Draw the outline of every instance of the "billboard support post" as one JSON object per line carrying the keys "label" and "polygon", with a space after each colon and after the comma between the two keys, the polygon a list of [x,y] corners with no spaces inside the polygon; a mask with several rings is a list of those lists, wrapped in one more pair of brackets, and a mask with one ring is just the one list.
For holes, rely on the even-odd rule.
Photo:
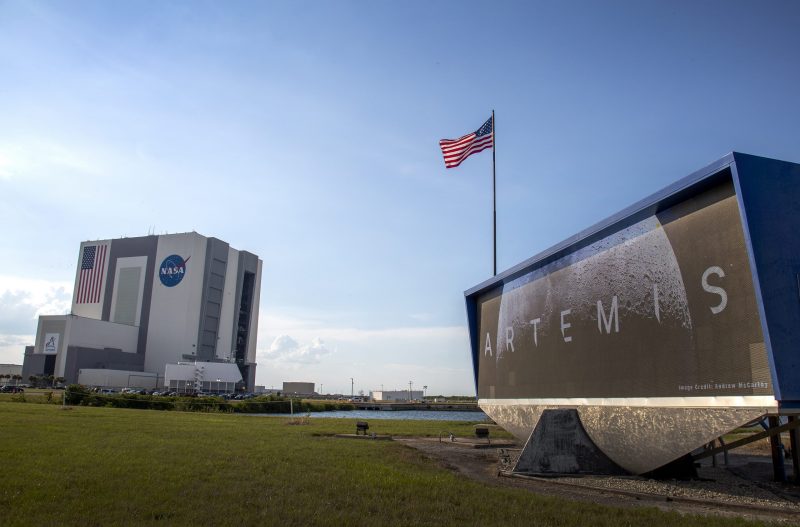
{"label": "billboard support post", "polygon": [[[773,480],[777,482],[786,482],[786,473],[783,458],[783,445],[782,445],[780,433],[777,433],[770,436],[770,441],[773,469]],[[768,416],[769,430],[776,428],[780,425],[778,416]]]}
{"label": "billboard support post", "polygon": [[[792,460],[794,483],[800,485],[800,452],[797,451],[800,446],[800,428],[794,427],[789,432],[791,456]],[[798,420],[798,416],[788,416],[788,423],[792,424]]]}

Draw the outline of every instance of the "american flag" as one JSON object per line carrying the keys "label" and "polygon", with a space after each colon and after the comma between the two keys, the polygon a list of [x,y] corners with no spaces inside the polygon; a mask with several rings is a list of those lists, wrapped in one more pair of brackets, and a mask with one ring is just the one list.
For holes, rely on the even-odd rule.
{"label": "american flag", "polygon": [[451,168],[459,166],[466,158],[473,154],[488,148],[493,147],[493,119],[491,116],[479,129],[458,139],[453,140],[449,139],[443,139],[439,141],[440,146],[443,154],[446,168]]}
{"label": "american flag", "polygon": [[83,247],[76,301],[77,304],[82,304],[99,303],[102,290],[103,274],[106,258],[107,245],[88,245]]}

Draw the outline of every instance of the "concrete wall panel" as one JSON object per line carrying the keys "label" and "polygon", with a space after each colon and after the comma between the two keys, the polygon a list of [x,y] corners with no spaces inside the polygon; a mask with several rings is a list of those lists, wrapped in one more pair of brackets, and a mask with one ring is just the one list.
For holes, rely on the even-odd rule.
{"label": "concrete wall panel", "polygon": [[[206,247],[206,238],[196,233],[159,236],[156,254],[156,267],[154,271],[152,297],[147,340],[146,371],[163,372],[166,364],[183,360],[183,356],[195,354],[197,350],[197,340],[200,316]],[[163,266],[167,256],[179,255],[185,261],[183,278],[176,285],[168,286],[163,283],[161,277],[162,273],[171,271]]]}

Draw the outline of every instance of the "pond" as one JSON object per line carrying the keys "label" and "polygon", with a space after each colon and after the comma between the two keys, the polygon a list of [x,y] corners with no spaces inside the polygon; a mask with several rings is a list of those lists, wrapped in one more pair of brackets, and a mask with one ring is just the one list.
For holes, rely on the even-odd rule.
{"label": "pond", "polygon": [[[364,420],[371,419],[419,420],[456,421],[483,422],[488,422],[489,418],[481,411],[430,411],[408,410],[385,411],[375,410],[354,410],[352,411],[337,411],[302,413],[297,413],[294,415],[308,415],[312,418],[339,418],[360,419]],[[288,417],[290,414],[245,414],[243,415],[264,416],[273,416]]]}

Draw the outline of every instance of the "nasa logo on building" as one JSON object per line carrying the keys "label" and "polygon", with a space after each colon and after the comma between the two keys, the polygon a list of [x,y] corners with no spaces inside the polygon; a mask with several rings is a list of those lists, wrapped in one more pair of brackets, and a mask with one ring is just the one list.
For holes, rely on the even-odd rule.
{"label": "nasa logo on building", "polygon": [[167,287],[173,287],[179,284],[186,274],[186,265],[190,257],[185,260],[179,255],[170,255],[164,259],[159,268],[159,277],[162,284]]}

